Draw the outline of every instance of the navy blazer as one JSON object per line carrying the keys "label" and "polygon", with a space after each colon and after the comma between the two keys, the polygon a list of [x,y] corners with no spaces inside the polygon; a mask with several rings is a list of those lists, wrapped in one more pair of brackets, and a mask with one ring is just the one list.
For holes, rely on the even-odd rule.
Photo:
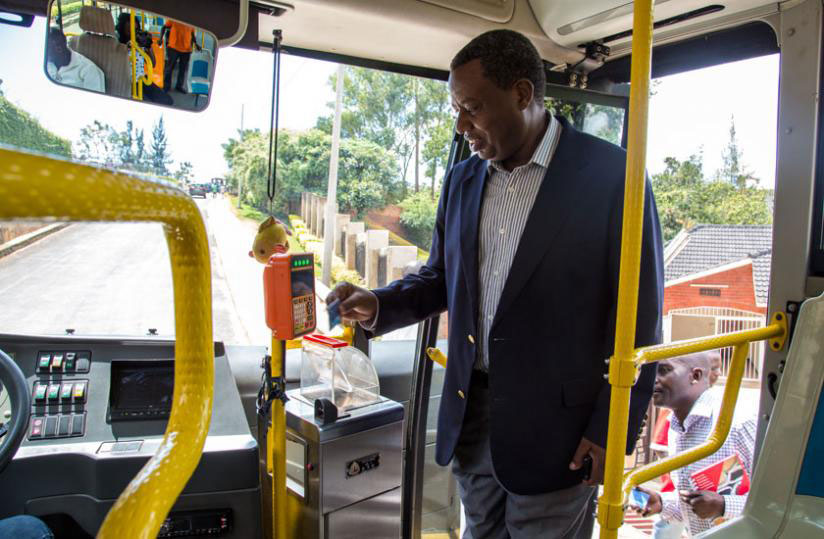
{"label": "navy blazer", "polygon": [[[626,152],[621,148],[575,129],[561,117],[562,135],[527,221],[489,333],[490,446],[495,474],[504,487],[517,494],[536,494],[567,488],[581,481],[581,472],[567,468],[582,436],[605,448],[607,435],[610,387],[603,377],[608,370],[604,360],[613,354],[619,271]],[[382,334],[448,310],[449,324],[448,360],[438,421],[436,460],[441,466],[450,463],[462,426],[476,352],[474,342],[478,320],[478,285],[479,217],[489,163],[474,155],[448,171],[442,190],[429,260],[420,271],[374,291],[380,304],[375,334]],[[660,225],[652,192],[647,181],[636,338],[636,346],[660,343],[664,271]],[[651,395],[656,366],[644,366],[632,393],[627,453],[633,449]]]}

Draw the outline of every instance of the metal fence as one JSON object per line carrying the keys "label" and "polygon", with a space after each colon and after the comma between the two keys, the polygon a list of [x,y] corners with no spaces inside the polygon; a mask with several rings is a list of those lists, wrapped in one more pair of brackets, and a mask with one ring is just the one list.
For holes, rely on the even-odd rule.
{"label": "metal fence", "polygon": [[[691,307],[693,308],[673,309],[669,311],[669,315],[675,314],[683,316],[710,317],[715,319],[715,334],[721,334],[764,327],[766,323],[766,316],[762,314],[738,309],[717,307]],[[765,341],[750,343],[750,352],[745,366],[744,380],[759,381],[765,348]],[[732,347],[720,349],[722,362],[721,369],[721,376],[725,378],[728,374],[733,351]]]}

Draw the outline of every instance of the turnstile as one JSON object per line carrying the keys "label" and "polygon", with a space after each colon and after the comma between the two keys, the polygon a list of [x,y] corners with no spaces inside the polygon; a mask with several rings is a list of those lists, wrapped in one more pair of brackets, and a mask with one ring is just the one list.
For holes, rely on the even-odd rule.
{"label": "turnstile", "polygon": [[289,400],[286,404],[287,424],[286,442],[289,536],[311,539],[335,539],[373,537],[387,538],[400,537],[402,449],[404,407],[388,399],[347,411],[336,420],[327,424],[315,419],[315,406],[301,397],[299,389],[287,392]]}

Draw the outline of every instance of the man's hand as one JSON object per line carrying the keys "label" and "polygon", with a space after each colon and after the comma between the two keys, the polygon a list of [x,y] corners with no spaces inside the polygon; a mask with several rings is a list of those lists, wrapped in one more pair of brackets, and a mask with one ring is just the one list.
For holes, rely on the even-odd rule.
{"label": "man's hand", "polygon": [[630,505],[631,508],[644,517],[647,517],[656,514],[661,513],[663,509],[663,504],[662,499],[659,493],[640,486],[637,487],[637,489],[649,495],[649,499],[645,507],[641,508],[635,505]]}
{"label": "man's hand", "polygon": [[723,496],[711,491],[696,491],[682,492],[680,495],[682,501],[690,506],[695,514],[700,518],[708,520],[717,518],[723,516],[725,509],[725,502]]}
{"label": "man's hand", "polygon": [[584,456],[589,455],[592,460],[592,470],[589,479],[583,482],[594,487],[602,482],[604,473],[605,450],[584,437],[582,438],[572,460],[569,465],[570,470],[579,470],[583,465]]}
{"label": "man's hand", "polygon": [[378,300],[374,293],[369,290],[359,287],[347,282],[342,282],[337,285],[329,294],[326,299],[326,304],[329,305],[337,299],[340,300],[339,311],[341,318],[345,321],[369,322],[376,316],[378,305]]}

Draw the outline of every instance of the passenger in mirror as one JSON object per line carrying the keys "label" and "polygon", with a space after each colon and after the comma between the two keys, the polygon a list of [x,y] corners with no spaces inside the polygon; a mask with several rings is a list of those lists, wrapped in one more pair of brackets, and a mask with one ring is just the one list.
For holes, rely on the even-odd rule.
{"label": "passenger in mirror", "polygon": [[[152,49],[152,37],[150,33],[142,30],[139,18],[135,18],[135,39],[137,46],[143,50],[149,58],[153,66],[158,66],[157,60]],[[164,105],[174,105],[173,99],[154,83],[148,84],[143,83],[143,98],[148,101]],[[116,28],[118,36],[118,41],[126,46],[130,46],[131,38],[131,17],[129,13],[120,13]],[[136,58],[136,75],[139,80],[143,78],[146,71],[145,64],[145,58],[139,53]]]}
{"label": "passenger in mirror", "polygon": [[66,37],[58,27],[50,27],[47,43],[47,72],[49,77],[56,82],[71,86],[99,92],[105,92],[105,79],[103,71],[88,58],[68,48]]}
{"label": "passenger in mirror", "polygon": [[193,46],[200,52],[201,48],[197,42],[194,29],[190,26],[174,21],[167,21],[163,28],[160,39],[162,43],[166,38],[166,53],[167,57],[164,72],[164,88],[166,92],[170,91],[172,75],[175,65],[178,64],[178,72],[175,90],[184,94],[188,93],[185,86],[187,70]]}

